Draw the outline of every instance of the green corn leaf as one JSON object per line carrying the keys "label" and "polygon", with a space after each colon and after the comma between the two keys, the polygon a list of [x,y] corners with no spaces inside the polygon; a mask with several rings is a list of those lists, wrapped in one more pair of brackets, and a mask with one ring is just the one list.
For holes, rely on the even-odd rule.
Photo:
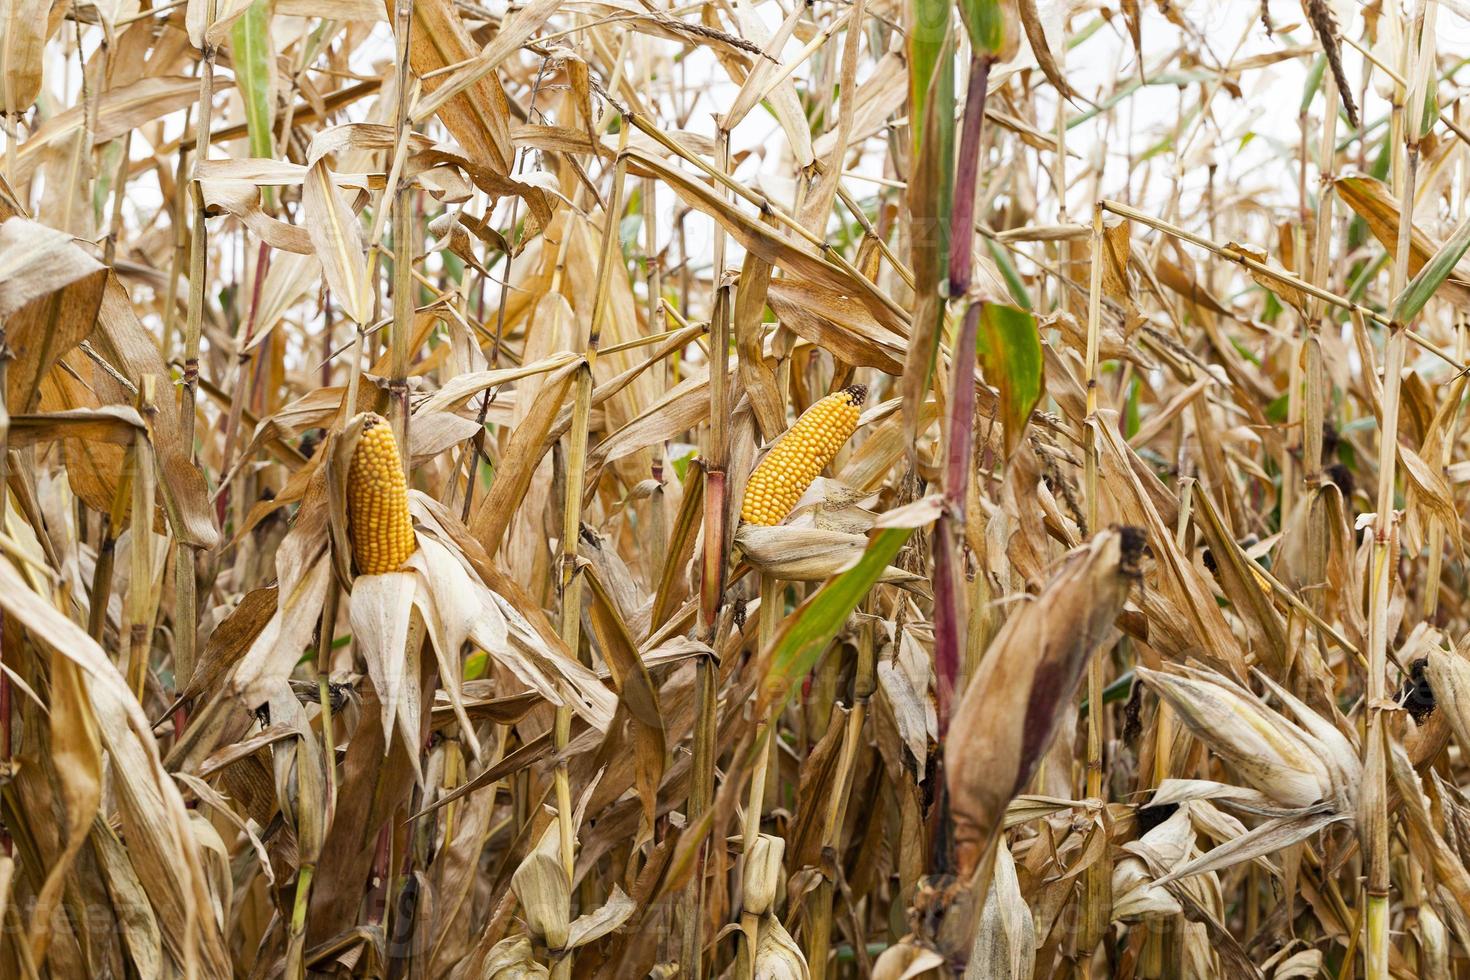
{"label": "green corn leaf", "polygon": [[857,564],[828,581],[804,603],[787,622],[772,648],[761,692],[761,701],[766,708],[784,703],[794,683],[814,667],[820,657],[912,533],[912,528],[884,528],[871,538],[866,551]]}
{"label": "green corn leaf", "polygon": [[1038,328],[1033,314],[1016,307],[986,302],[980,320],[977,341],[977,353],[985,379],[999,390],[1002,427],[1008,459],[1019,444],[1032,412],[1043,391],[1043,357]]}
{"label": "green corn leaf", "polygon": [[1023,279],[1011,260],[1007,250],[1000,246],[992,239],[986,237],[985,242],[988,252],[997,264],[1008,290],[1016,304],[1027,310],[1033,309],[1034,305]]}
{"label": "green corn leaf", "polygon": [[1016,0],[961,0],[958,4],[961,18],[968,32],[973,50],[977,54],[986,54],[1003,62],[1014,56],[1019,44],[1020,23]]}
{"label": "green corn leaf", "polygon": [[956,104],[954,59],[955,45],[948,0],[911,0],[909,41],[910,124],[914,161],[908,184],[908,202],[911,233],[911,264],[915,280],[915,304],[910,342],[901,388],[906,424],[916,431],[920,404],[930,387],[937,357],[946,301],[941,288],[948,275],[948,259],[955,164]]}
{"label": "green corn leaf", "polygon": [[[954,125],[954,75],[951,30],[950,5],[942,0],[912,0],[912,24],[908,41],[912,147],[917,158],[923,145],[926,125],[931,115],[936,116],[939,127],[947,126],[952,136]],[[933,101],[941,104],[931,108]]]}
{"label": "green corn leaf", "polygon": [[273,54],[270,34],[271,0],[256,0],[231,27],[231,52],[237,86],[244,104],[251,156],[265,158],[273,157],[274,91]]}
{"label": "green corn leaf", "polygon": [[1470,246],[1470,218],[1466,218],[1451,236],[1424,265],[1395,301],[1392,307],[1392,319],[1399,323],[1404,323],[1416,316],[1423,307],[1449,276],[1460,259]]}
{"label": "green corn leaf", "polygon": [[1425,93],[1420,120],[1420,135],[1421,139],[1427,136],[1433,129],[1439,117],[1439,104],[1436,90],[1431,86]]}

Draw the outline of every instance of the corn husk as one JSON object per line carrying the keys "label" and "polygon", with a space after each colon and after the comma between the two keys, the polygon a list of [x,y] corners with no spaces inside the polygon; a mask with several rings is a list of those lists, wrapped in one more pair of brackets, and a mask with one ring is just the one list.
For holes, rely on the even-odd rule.
{"label": "corn husk", "polygon": [[[1324,741],[1278,714],[1245,689],[1214,672],[1202,669],[1180,668],[1168,673],[1139,667],[1138,676],[1168,702],[1191,732],[1207,743],[1216,754],[1229,761],[1241,777],[1283,809],[1296,810],[1324,802],[1344,803],[1355,791],[1360,765],[1341,735],[1335,732]],[[1326,737],[1328,729],[1314,723],[1313,729]]]}
{"label": "corn husk", "polygon": [[888,947],[875,961],[872,974],[873,980],[938,980],[951,976],[943,956],[934,950],[911,941],[905,940]]}
{"label": "corn husk", "polygon": [[1157,874],[1150,869],[1171,869],[1180,865],[1193,851],[1195,833],[1188,805],[1180,807],[1166,820],[1137,840],[1122,845],[1126,854],[1113,867],[1114,916],[1125,921],[1140,921],[1145,919],[1169,917],[1183,913],[1183,909],[1178,900],[1166,889],[1153,884]]}
{"label": "corn husk", "polygon": [[800,947],[784,928],[776,916],[767,914],[761,921],[754,962],[754,980],[810,980],[810,971]]}
{"label": "corn husk", "polygon": [[1020,890],[1014,860],[1008,848],[1002,842],[997,851],[991,883],[981,917],[980,925],[965,973],[966,980],[1028,980],[1034,973],[1036,953],[1036,931],[1033,915]]}
{"label": "corn husk", "polygon": [[985,653],[981,667],[965,691],[950,728],[946,759],[947,777],[961,877],[968,877],[981,862],[984,850],[1002,823],[1008,803],[1030,780],[1047,749],[1062,713],[1073,709],[1071,703],[1089,659],[1107,637],[1132,585],[1130,554],[1138,543],[1132,532],[1102,531],[1088,544],[1071,552],[1036,599],[1015,611]]}
{"label": "corn husk", "polygon": [[[813,527],[763,526],[745,523],[737,530],[735,541],[751,566],[766,574],[785,580],[815,582],[824,581],[851,567],[860,559],[868,543],[866,535]],[[889,565],[880,575],[879,581],[912,586],[924,582],[922,577]]]}
{"label": "corn husk", "polygon": [[1452,976],[1450,961],[1450,937],[1448,931],[1431,904],[1420,905],[1418,912],[1418,940],[1420,956],[1419,962],[1420,976],[1424,980],[1445,980]]}
{"label": "corn husk", "polygon": [[785,838],[762,833],[755,840],[746,857],[743,874],[743,892],[744,912],[756,915],[763,915],[770,911],[777,897],[783,878],[782,862],[785,850]]}
{"label": "corn husk", "polygon": [[1459,653],[1448,653],[1432,648],[1427,651],[1425,675],[1434,694],[1436,705],[1448,721],[1463,751],[1470,751],[1470,661]]}
{"label": "corn husk", "polygon": [[560,853],[560,841],[557,823],[551,822],[544,830],[536,845],[519,864],[511,879],[511,887],[520,903],[528,928],[541,943],[552,950],[562,950],[568,945],[570,924],[569,909],[570,885]]}
{"label": "corn husk", "polygon": [[529,939],[524,936],[511,936],[499,942],[492,948],[483,965],[481,980],[543,980],[549,976],[549,970],[534,959]]}
{"label": "corn husk", "polygon": [[1336,728],[1268,679],[1261,678],[1303,725],[1289,721],[1243,687],[1210,670],[1180,667],[1166,672],[1139,667],[1138,676],[1173,707],[1184,724],[1260,792],[1269,805],[1263,806],[1231,789],[1211,789],[1206,785],[1172,788],[1172,797],[1208,796],[1269,817],[1266,821],[1171,870],[1157,881],[1160,885],[1253,860],[1308,838],[1331,824],[1354,818],[1358,802],[1362,768],[1348,741]]}

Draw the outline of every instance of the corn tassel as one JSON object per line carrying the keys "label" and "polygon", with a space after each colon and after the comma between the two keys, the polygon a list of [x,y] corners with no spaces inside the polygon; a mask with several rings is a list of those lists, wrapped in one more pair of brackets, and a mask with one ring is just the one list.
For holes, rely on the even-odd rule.
{"label": "corn tassel", "polygon": [[751,475],[745,491],[741,515],[749,523],[769,526],[779,524],[792,510],[802,495],[855,431],[866,392],[864,385],[851,385],[824,397],[809,407],[789,430],[779,437]]}

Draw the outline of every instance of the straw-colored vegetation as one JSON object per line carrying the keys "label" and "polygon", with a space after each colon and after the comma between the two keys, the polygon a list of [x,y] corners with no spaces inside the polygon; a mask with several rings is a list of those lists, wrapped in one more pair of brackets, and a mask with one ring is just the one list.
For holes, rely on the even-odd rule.
{"label": "straw-colored vegetation", "polygon": [[1470,123],[1462,103],[1467,8],[1460,0],[1244,3],[1030,0],[534,0],[508,8],[459,0],[0,0],[0,977],[829,978],[1470,977],[1470,609],[1464,513],[1470,454],[1463,411],[1470,360]]}

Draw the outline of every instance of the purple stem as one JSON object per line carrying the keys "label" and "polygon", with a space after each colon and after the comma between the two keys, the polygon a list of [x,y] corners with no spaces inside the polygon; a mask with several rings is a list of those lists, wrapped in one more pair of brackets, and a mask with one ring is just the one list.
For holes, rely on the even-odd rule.
{"label": "purple stem", "polygon": [[[973,456],[975,398],[974,378],[978,325],[984,301],[975,301],[966,310],[955,346],[943,486],[946,505],[934,531],[935,659],[938,725],[941,744],[946,734],[958,678],[965,613],[960,545],[965,522],[965,505]],[[972,276],[975,199],[991,58],[986,53],[972,55],[957,168],[950,232],[949,298],[961,299],[969,292]]]}
{"label": "purple stem", "polygon": [[971,59],[960,146],[958,155],[950,234],[949,277],[949,297],[959,299],[968,292],[971,282],[976,188],[991,60],[990,55],[974,54]]}
{"label": "purple stem", "polygon": [[984,304],[978,300],[966,310],[954,351],[954,379],[952,384],[944,476],[944,509],[936,525],[934,547],[935,659],[940,737],[946,732],[952,697],[957,685],[963,625],[965,616],[960,565],[960,543],[965,521],[965,505],[972,462],[975,401],[974,368],[979,318]]}
{"label": "purple stem", "polygon": [[959,669],[960,633],[960,619],[963,609],[955,534],[954,521],[947,512],[941,515],[935,527],[934,554],[934,662],[936,677],[938,739],[941,746],[945,743]]}

